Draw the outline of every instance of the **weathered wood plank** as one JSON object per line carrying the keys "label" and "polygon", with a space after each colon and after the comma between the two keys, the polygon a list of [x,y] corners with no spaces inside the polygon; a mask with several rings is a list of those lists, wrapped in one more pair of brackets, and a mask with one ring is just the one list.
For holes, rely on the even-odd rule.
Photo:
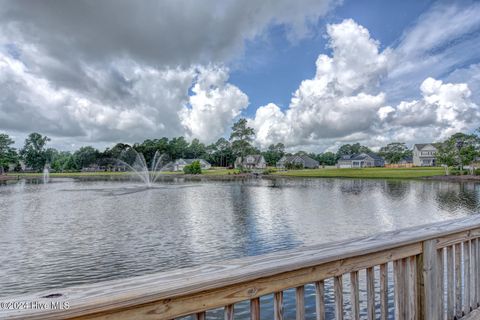
{"label": "weathered wood plank", "polygon": [[438,254],[435,240],[428,240],[423,242],[423,254],[424,264],[423,268],[424,278],[425,302],[425,319],[441,319],[439,312],[439,307],[438,292],[439,288],[438,279]]}
{"label": "weathered wood plank", "polygon": [[458,243],[454,245],[455,257],[454,265],[455,273],[455,316],[458,318],[462,317],[463,313],[462,312],[462,294],[461,281],[462,277],[461,262],[462,248],[460,243]]}
{"label": "weathered wood plank", "polygon": [[422,320],[426,319],[425,316],[425,283],[423,270],[424,264],[424,260],[423,253],[416,256],[416,286],[417,290],[416,307],[416,316],[417,320]]}
{"label": "weathered wood plank", "polygon": [[343,320],[343,282],[342,275],[340,275],[334,277],[334,288],[335,308],[335,314],[336,320]]}
{"label": "weathered wood plank", "polygon": [[454,288],[455,290],[454,273],[454,259],[453,246],[449,246],[447,249],[447,319],[453,319],[455,315],[455,295]]}
{"label": "weathered wood plank", "polygon": [[[10,319],[51,319],[81,317],[108,319],[114,313],[118,318],[135,319],[169,319],[223,306],[274,292],[327,278],[340,272],[350,272],[375,265],[421,253],[422,249],[418,249],[417,244],[421,241],[450,235],[480,228],[480,216],[471,217],[385,233],[373,236],[308,247],[262,256],[239,259],[219,264],[208,264],[198,267],[171,271],[151,275],[67,288],[60,290],[51,290],[3,300],[13,301],[36,300],[50,302],[51,298],[39,299],[39,297],[55,294],[61,295],[60,300],[68,297],[71,307],[67,310],[5,310],[0,312],[0,317]],[[385,254],[395,252],[396,256],[380,256],[379,252]],[[376,255],[377,260],[369,262],[371,255]],[[347,259],[351,263],[346,267],[342,267]],[[415,253],[402,251],[407,247]],[[293,281],[284,276],[294,276]]]}
{"label": "weathered wood plank", "polygon": [[279,291],[274,294],[274,319],[277,320],[283,320],[284,307],[283,304],[283,291]]}
{"label": "weathered wood plank", "polygon": [[304,320],[305,318],[305,293],[304,286],[300,286],[296,288],[296,320]]}
{"label": "weathered wood plank", "polygon": [[472,309],[476,309],[477,307],[478,295],[478,287],[477,283],[479,279],[478,278],[478,258],[477,251],[478,239],[473,239],[471,242],[471,255],[472,263],[471,267],[472,285],[471,287],[472,291],[472,299],[471,303]]}
{"label": "weathered wood plank", "polygon": [[405,273],[403,269],[402,259],[394,261],[394,269],[393,267],[394,275],[394,287],[395,315],[395,319],[406,319],[406,314],[405,307],[406,307],[404,299],[405,295]]}
{"label": "weathered wood plank", "polygon": [[440,248],[442,249],[437,249],[437,264],[436,262],[437,269],[437,293],[438,305],[437,303],[438,309],[438,313],[443,320],[444,316],[445,303],[444,298],[445,300],[444,293],[444,252],[445,248]]}
{"label": "weathered wood plank", "polygon": [[416,320],[416,300],[417,296],[416,291],[417,291],[416,284],[416,260],[415,255],[406,259],[407,261],[407,275],[408,289],[406,298],[408,306],[408,320]]}
{"label": "weathered wood plank", "polygon": [[195,315],[195,319],[198,320],[206,320],[206,312],[199,312],[201,313],[196,313]]}
{"label": "weathered wood plank", "polygon": [[464,263],[464,305],[463,309],[465,314],[469,314],[471,310],[470,303],[470,289],[471,285],[470,268],[470,241],[466,241],[463,243]]}
{"label": "weathered wood plank", "polygon": [[316,320],[325,320],[325,292],[324,281],[323,280],[315,282],[315,290],[316,294],[315,298],[316,306]]}
{"label": "weathered wood plank", "polygon": [[375,320],[375,303],[374,276],[374,269],[375,268],[371,267],[366,269],[367,294],[367,316],[368,320]]}
{"label": "weathered wood plank", "polygon": [[224,320],[234,320],[234,305],[232,304],[225,306],[224,311]]}
{"label": "weathered wood plank", "polygon": [[250,300],[250,319],[253,320],[260,320],[260,300],[259,298],[255,298]]}
{"label": "weathered wood plank", "polygon": [[360,318],[360,314],[359,293],[359,284],[358,271],[355,271],[350,273],[350,278],[351,286],[350,290],[351,310],[351,319],[355,320],[359,320]]}
{"label": "weathered wood plank", "polygon": [[388,320],[388,264],[386,263],[380,265],[380,306],[381,312],[380,316],[381,316],[380,320]]}
{"label": "weathered wood plank", "polygon": [[476,295],[475,304],[477,309],[480,305],[480,243],[478,238],[476,239],[475,240],[475,249],[476,247],[475,254],[475,269],[474,267],[476,277],[475,280],[475,289]]}

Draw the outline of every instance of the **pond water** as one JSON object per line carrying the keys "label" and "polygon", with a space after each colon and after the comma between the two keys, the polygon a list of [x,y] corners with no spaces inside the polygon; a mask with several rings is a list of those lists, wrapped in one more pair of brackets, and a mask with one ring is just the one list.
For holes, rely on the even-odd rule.
{"label": "pond water", "polygon": [[[165,178],[152,189],[142,189],[135,181],[54,179],[49,184],[21,182],[0,186],[0,297],[8,296],[48,289],[121,278],[265,253],[359,236],[475,214],[480,210],[480,184],[431,181],[409,181],[342,179],[259,179],[224,181],[201,180],[187,181],[181,178]],[[307,288],[307,314],[311,314],[314,307],[310,301],[313,288]],[[238,308],[240,314],[248,312],[248,306]],[[262,313],[270,311],[267,305]]]}

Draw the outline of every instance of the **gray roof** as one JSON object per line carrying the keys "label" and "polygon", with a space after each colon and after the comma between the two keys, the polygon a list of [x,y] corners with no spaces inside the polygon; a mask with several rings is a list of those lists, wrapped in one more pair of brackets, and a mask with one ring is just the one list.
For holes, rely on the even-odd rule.
{"label": "gray roof", "polygon": [[374,153],[360,153],[362,154],[345,155],[340,158],[340,160],[363,160],[369,157],[375,160],[381,161],[385,160],[383,158],[378,155]]}
{"label": "gray roof", "polygon": [[318,166],[319,164],[320,163],[316,160],[307,155],[303,154],[299,155],[296,155],[288,156],[281,157],[283,158],[278,161],[281,162],[290,163],[295,161],[298,158],[302,159],[306,166]]}
{"label": "gray roof", "polygon": [[[242,159],[241,157],[237,157],[236,161],[234,162],[238,163],[240,162],[246,164],[254,164],[256,165],[260,163],[262,159],[264,159],[262,155],[258,154],[256,155],[248,155],[246,156]],[[245,161],[250,157],[253,157],[254,161],[255,162],[249,162]]]}
{"label": "gray roof", "polygon": [[440,144],[441,143],[424,143],[420,144],[414,144],[414,149],[415,147],[419,150],[421,150],[425,147],[429,145],[431,145],[435,147],[435,149],[436,147],[437,149]]}

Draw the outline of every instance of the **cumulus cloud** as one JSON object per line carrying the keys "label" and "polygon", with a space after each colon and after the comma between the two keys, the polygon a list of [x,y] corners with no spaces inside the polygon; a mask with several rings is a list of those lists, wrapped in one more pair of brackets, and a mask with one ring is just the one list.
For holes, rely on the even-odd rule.
{"label": "cumulus cloud", "polygon": [[[156,69],[130,61],[118,61],[114,70],[85,69],[86,74],[97,82],[97,90],[107,90],[111,85],[112,75],[121,80],[115,83],[122,99],[115,95],[111,99],[79,90],[55,87],[51,82],[32,73],[24,63],[0,51],[0,89],[2,112],[0,123],[2,128],[18,131],[37,131],[54,136],[71,137],[78,141],[115,142],[121,137],[123,141],[132,142],[155,137],[181,135],[189,133],[190,137],[197,137],[207,142],[224,132],[231,124],[233,120],[248,103],[247,96],[236,87],[228,83],[228,70],[219,66]],[[191,87],[194,95],[188,94]]]}
{"label": "cumulus cloud", "polygon": [[248,98],[240,89],[228,83],[228,71],[224,66],[242,54],[244,42],[263,36],[272,25],[282,25],[292,41],[308,36],[320,17],[336,4],[337,0],[264,1],[248,0],[244,1],[190,0],[145,1],[140,2],[108,0],[99,2],[70,0],[62,1],[7,1],[0,6],[0,127],[16,135],[36,130],[54,137],[80,143],[125,141],[132,142],[154,137],[186,135],[191,138],[197,137],[206,142],[224,134],[234,120],[248,104]]}
{"label": "cumulus cloud", "polygon": [[426,78],[420,86],[422,100],[402,101],[396,107],[387,106],[380,109],[378,113],[380,119],[382,120],[383,130],[390,132],[390,139],[406,141],[440,141],[450,136],[455,133],[468,131],[477,126],[480,118],[480,107],[471,100],[471,92],[466,83],[456,83],[458,84],[447,83],[431,78]]}
{"label": "cumulus cloud", "polygon": [[294,94],[287,110],[283,112],[277,105],[271,104],[260,107],[251,123],[258,133],[257,140],[262,147],[275,142],[284,141],[288,146],[303,145],[315,145],[347,137],[362,136],[372,130],[372,124],[377,117],[377,112],[385,103],[385,94],[378,91],[378,83],[387,72],[388,58],[391,50],[380,51],[378,42],[371,38],[367,29],[348,19],[339,24],[327,25],[327,33],[332,55],[319,55],[316,64],[316,73],[313,79],[304,80]]}
{"label": "cumulus cloud", "polygon": [[393,49],[379,50],[379,43],[370,37],[369,31],[352,20],[346,20],[341,23],[327,26],[327,33],[332,54],[319,56],[316,63],[316,73],[313,79],[304,80],[295,92],[287,109],[283,110],[273,103],[258,108],[254,118],[250,119],[250,123],[256,130],[258,144],[263,147],[273,143],[283,142],[292,149],[302,148],[316,151],[337,146],[342,143],[360,142],[375,148],[392,141],[404,141],[408,143],[423,141],[439,141],[459,131],[467,131],[477,126],[480,119],[479,106],[472,101],[471,92],[466,83],[445,83],[430,77],[424,80],[419,87],[422,99],[401,101],[394,105],[387,105],[387,93],[381,91],[379,85],[388,74],[396,55]]}

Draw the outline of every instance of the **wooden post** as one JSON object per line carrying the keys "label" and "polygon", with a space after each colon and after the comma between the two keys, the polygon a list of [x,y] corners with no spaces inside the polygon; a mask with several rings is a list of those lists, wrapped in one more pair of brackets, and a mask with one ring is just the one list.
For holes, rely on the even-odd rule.
{"label": "wooden post", "polygon": [[439,308],[438,292],[440,289],[439,279],[438,274],[439,270],[436,244],[436,240],[427,240],[423,242],[423,266],[424,288],[423,292],[425,301],[424,307],[425,311],[425,319],[441,319],[441,315],[439,314],[440,306]]}
{"label": "wooden post", "polygon": [[259,298],[255,298],[250,300],[250,319],[253,320],[260,320],[260,300]]}
{"label": "wooden post", "polygon": [[283,291],[279,291],[274,294],[274,319],[277,320],[283,320]]}
{"label": "wooden post", "polygon": [[359,284],[358,271],[355,271],[350,273],[351,291],[350,297],[351,303],[351,316],[352,320],[359,320],[360,318],[359,296]]}
{"label": "wooden post", "polygon": [[334,279],[334,285],[335,305],[335,312],[336,320],[343,320],[343,282],[341,274],[340,276],[335,276]]}
{"label": "wooden post", "polygon": [[300,286],[296,288],[296,320],[304,320],[305,318],[305,306],[304,297],[305,293],[304,286]]}
{"label": "wooden post", "polygon": [[224,311],[224,320],[233,320],[234,318],[234,305],[232,304],[225,306]]}
{"label": "wooden post", "polygon": [[366,269],[367,283],[367,314],[368,320],[375,320],[375,296],[374,287],[375,289],[374,282],[374,269],[375,268],[371,267]]}
{"label": "wooden post", "polygon": [[316,294],[315,298],[316,304],[316,320],[325,320],[325,304],[324,299],[325,293],[324,282],[323,280],[321,281],[315,282],[315,288]]}
{"label": "wooden post", "polygon": [[416,300],[416,312],[415,312],[417,320],[425,320],[425,294],[424,296],[425,289],[425,285],[423,269],[424,265],[424,257],[423,253],[416,256],[416,285],[417,289],[416,291],[417,295]]}
{"label": "wooden post", "polygon": [[380,265],[380,296],[381,316],[380,320],[388,320],[388,264],[386,263]]}

